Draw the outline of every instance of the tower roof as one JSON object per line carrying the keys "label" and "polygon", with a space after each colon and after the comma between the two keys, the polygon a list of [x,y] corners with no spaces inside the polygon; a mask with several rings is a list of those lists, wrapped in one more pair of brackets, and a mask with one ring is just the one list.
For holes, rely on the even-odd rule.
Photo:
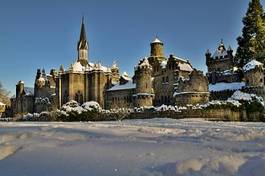
{"label": "tower roof", "polygon": [[81,29],[79,42],[80,41],[86,41],[87,40],[86,35],[85,27],[84,22],[84,16],[82,19]]}
{"label": "tower roof", "polygon": [[161,43],[162,45],[162,43],[156,35],[155,39],[150,43]]}
{"label": "tower roof", "polygon": [[88,49],[88,45],[86,33],[85,28],[84,22],[84,18],[83,16],[82,21],[80,35],[79,41],[78,44],[77,49]]}
{"label": "tower roof", "polygon": [[221,41],[218,47],[218,50],[226,50],[223,40],[222,38]]}

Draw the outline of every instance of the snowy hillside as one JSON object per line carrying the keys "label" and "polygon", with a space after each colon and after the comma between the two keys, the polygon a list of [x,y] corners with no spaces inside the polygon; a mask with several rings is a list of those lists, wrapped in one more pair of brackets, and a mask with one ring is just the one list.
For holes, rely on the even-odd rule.
{"label": "snowy hillside", "polygon": [[71,176],[75,175],[80,176],[95,175],[108,176],[106,175],[154,176],[159,176],[163,175],[170,176],[174,175],[187,176],[203,176],[207,175],[215,176],[228,175],[235,176],[262,176],[265,172],[265,125],[261,123],[210,122],[199,119],[185,119],[181,120],[165,119],[151,119],[149,120],[137,120],[125,121],[121,123],[115,122],[60,123],[56,122],[50,123],[32,123],[28,122],[18,123],[0,123],[0,175],[11,176],[23,175],[28,176],[61,176]]}

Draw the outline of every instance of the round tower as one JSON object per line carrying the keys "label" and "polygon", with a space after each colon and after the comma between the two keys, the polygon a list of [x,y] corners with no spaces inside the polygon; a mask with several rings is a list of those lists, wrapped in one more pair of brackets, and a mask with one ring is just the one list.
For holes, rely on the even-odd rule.
{"label": "round tower", "polygon": [[152,82],[152,67],[149,63],[147,58],[144,58],[135,69],[135,73],[136,89],[136,94],[134,94],[135,102],[135,106],[140,107],[148,106],[152,106],[153,104],[153,98],[154,96]]}
{"label": "round tower", "polygon": [[20,80],[17,84],[16,87],[16,96],[17,98],[21,96],[22,94],[23,96],[24,90],[24,82]]}
{"label": "round tower", "polygon": [[164,44],[156,37],[154,41],[150,43],[151,49],[150,56],[153,57],[164,57],[164,50],[163,46]]}

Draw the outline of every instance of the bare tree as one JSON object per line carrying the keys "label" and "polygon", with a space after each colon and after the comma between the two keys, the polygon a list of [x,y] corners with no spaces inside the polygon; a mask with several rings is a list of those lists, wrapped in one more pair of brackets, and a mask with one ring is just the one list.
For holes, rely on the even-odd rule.
{"label": "bare tree", "polygon": [[3,86],[1,82],[0,83],[0,102],[1,102],[7,105],[10,105],[10,96],[9,98],[10,92],[6,90]]}
{"label": "bare tree", "polygon": [[113,113],[115,120],[121,123],[121,121],[127,117],[128,117],[129,113],[130,115],[131,109],[125,106],[127,103],[128,107],[130,105],[126,102],[122,101],[116,101],[112,103],[112,107],[111,112]]}

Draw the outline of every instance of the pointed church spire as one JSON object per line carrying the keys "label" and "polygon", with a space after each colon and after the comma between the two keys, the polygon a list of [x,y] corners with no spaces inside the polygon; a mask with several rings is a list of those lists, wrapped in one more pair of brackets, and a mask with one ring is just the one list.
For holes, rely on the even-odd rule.
{"label": "pointed church spire", "polygon": [[77,48],[78,50],[81,49],[88,49],[88,43],[86,34],[84,21],[84,17],[82,17],[82,21],[80,35],[78,44]]}
{"label": "pointed church spire", "polygon": [[87,41],[85,28],[84,21],[84,15],[82,18],[82,23],[81,28],[80,37],[79,41]]}
{"label": "pointed church spire", "polygon": [[83,66],[87,65],[88,63],[88,50],[89,48],[86,34],[84,21],[84,17],[82,17],[82,22],[81,27],[80,36],[77,47],[78,53],[78,60],[82,65]]}

